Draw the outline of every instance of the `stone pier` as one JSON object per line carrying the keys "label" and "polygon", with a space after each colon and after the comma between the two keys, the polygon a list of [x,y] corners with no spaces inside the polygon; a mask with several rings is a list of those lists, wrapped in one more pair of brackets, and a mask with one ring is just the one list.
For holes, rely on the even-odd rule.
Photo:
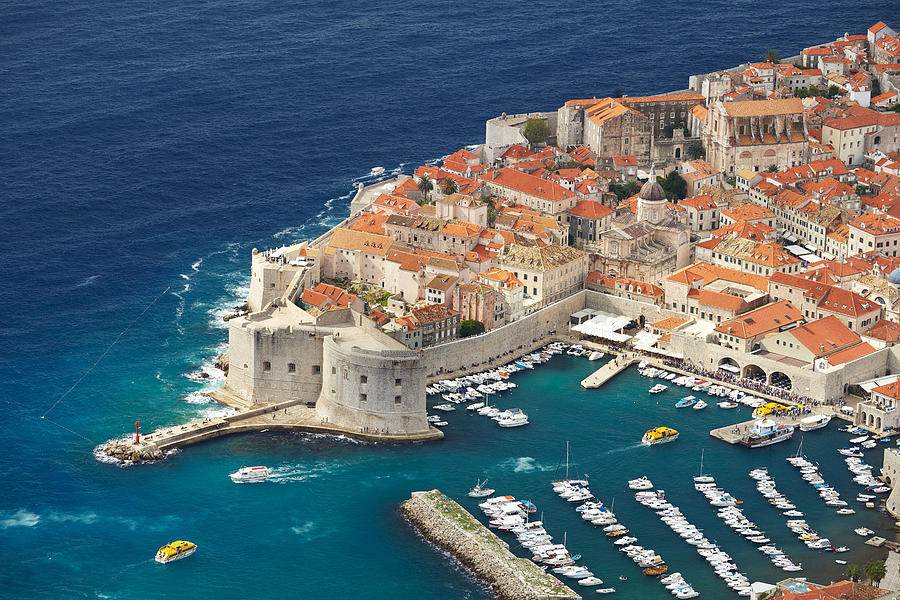
{"label": "stone pier", "polygon": [[437,490],[412,492],[411,498],[399,507],[404,517],[418,529],[426,539],[451,554],[483,580],[487,582],[500,600],[574,600],[582,598],[551,574],[544,571],[530,560],[516,557],[509,549],[507,544],[490,531],[460,505]]}
{"label": "stone pier", "polygon": [[614,358],[602,366],[596,371],[581,381],[581,386],[586,389],[594,389],[600,387],[613,377],[631,366],[640,362],[642,358],[631,353],[624,353]]}
{"label": "stone pier", "polygon": [[[269,431],[286,431],[340,435],[364,441],[396,443],[406,443],[437,440],[443,438],[443,432],[433,426],[421,434],[385,434],[380,431],[340,426],[325,420],[317,414],[316,409],[298,401],[294,401],[242,410],[232,415],[193,421],[185,424],[165,427],[141,436],[140,443],[135,443],[133,436],[110,441],[100,447],[101,452],[113,458],[125,461],[140,462],[162,458],[167,451],[230,434]],[[216,397],[213,391],[210,396]]]}

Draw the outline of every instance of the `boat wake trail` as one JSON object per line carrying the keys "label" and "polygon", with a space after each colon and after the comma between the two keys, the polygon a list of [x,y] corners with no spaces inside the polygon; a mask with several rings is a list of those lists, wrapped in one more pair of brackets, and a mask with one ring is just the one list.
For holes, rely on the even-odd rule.
{"label": "boat wake trail", "polygon": [[306,465],[298,464],[292,464],[288,465],[284,465],[270,469],[268,480],[277,483],[303,482],[312,479],[318,478],[331,473],[332,469],[328,466],[323,464]]}
{"label": "boat wake trail", "polygon": [[500,469],[512,471],[518,473],[547,472],[555,470],[556,466],[552,465],[542,464],[538,462],[532,457],[520,457],[516,458],[511,458],[501,462],[498,466]]}
{"label": "boat wake trail", "polygon": [[633,444],[605,451],[605,454],[612,454],[624,452],[637,449],[645,446],[643,444],[639,442]]}

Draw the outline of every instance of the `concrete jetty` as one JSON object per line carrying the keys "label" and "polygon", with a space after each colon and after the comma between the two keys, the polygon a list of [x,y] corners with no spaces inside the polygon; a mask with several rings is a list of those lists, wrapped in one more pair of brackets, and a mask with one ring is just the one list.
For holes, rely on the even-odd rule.
{"label": "concrete jetty", "polygon": [[642,357],[629,353],[624,353],[611,360],[602,366],[593,373],[581,381],[581,386],[586,389],[594,389],[600,387],[613,377],[632,365],[641,362]]}
{"label": "concrete jetty", "polygon": [[[140,462],[161,458],[167,451],[230,434],[269,431],[286,431],[340,435],[364,441],[396,443],[406,443],[437,440],[443,438],[443,432],[432,426],[425,432],[418,434],[390,434],[356,428],[343,427],[323,420],[316,412],[315,408],[297,401],[252,408],[242,408],[235,414],[220,417],[197,420],[184,424],[164,427],[145,435],[141,435],[139,444],[135,442],[134,436],[108,442],[99,448],[100,452],[118,460]],[[217,400],[227,403],[225,398],[219,398],[215,391],[208,394]],[[230,403],[234,408],[239,405]]]}
{"label": "concrete jetty", "polygon": [[[714,437],[733,445],[739,443],[741,437],[750,430],[755,422],[760,419],[757,418],[714,429],[710,431],[710,436]],[[797,427],[802,419],[819,414],[824,414],[835,417],[836,413],[831,406],[819,406],[813,408],[813,412],[796,416],[767,416],[780,424],[790,425]]]}
{"label": "concrete jetty", "polygon": [[544,571],[530,560],[516,557],[509,549],[508,545],[488,529],[456,502],[436,490],[412,492],[411,498],[401,504],[400,512],[427,540],[451,554],[483,580],[487,582],[500,600],[574,600],[582,598],[551,574]]}

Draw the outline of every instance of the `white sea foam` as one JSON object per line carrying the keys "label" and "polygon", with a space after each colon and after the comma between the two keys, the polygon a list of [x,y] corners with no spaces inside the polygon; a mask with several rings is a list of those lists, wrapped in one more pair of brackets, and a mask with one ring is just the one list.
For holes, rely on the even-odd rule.
{"label": "white sea foam", "polygon": [[96,523],[99,519],[97,513],[70,514],[51,512],[47,518],[51,521],[61,523],[79,523],[89,525]]}
{"label": "white sea foam", "polygon": [[203,418],[213,418],[229,416],[238,413],[235,409],[230,407],[217,405],[217,406],[201,410],[198,415]]}
{"label": "white sea foam", "polygon": [[298,464],[291,464],[281,465],[270,470],[269,480],[276,483],[302,482],[311,479],[318,478],[333,472],[333,468],[326,464],[319,463],[310,465]]}
{"label": "white sea foam", "polygon": [[192,404],[208,404],[213,400],[208,396],[205,395],[200,391],[191,392],[191,393],[184,397],[185,402]]}
{"label": "white sea foam", "polygon": [[519,457],[505,460],[498,465],[501,469],[509,470],[518,473],[545,472],[555,470],[555,466],[539,463],[534,457]]}
{"label": "white sea foam", "polygon": [[14,527],[34,527],[40,522],[41,518],[39,515],[24,509],[20,509],[14,512],[6,512],[0,513],[0,529],[6,529]]}
{"label": "white sea foam", "polygon": [[310,521],[306,521],[290,527],[290,529],[295,535],[299,536],[302,540],[307,542],[330,534],[334,532],[334,528],[321,528],[316,522]]}
{"label": "white sea foam", "polygon": [[74,286],[75,289],[88,286],[90,285],[100,277],[99,273],[86,278]]}

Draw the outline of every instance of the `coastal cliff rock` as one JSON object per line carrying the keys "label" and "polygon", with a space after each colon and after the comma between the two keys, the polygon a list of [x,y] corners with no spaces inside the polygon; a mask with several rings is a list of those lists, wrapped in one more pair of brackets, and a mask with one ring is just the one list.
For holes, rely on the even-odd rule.
{"label": "coastal cliff rock", "polygon": [[223,353],[218,355],[214,366],[223,371],[227,375],[229,367],[229,357],[227,353]]}
{"label": "coastal cliff rock", "polygon": [[581,599],[579,595],[529,560],[517,557],[509,551],[508,545],[486,528],[458,504],[444,495],[438,489],[427,492],[413,492],[410,499],[401,504],[399,511],[430,542],[451,554],[489,585],[500,600],[534,600]]}

